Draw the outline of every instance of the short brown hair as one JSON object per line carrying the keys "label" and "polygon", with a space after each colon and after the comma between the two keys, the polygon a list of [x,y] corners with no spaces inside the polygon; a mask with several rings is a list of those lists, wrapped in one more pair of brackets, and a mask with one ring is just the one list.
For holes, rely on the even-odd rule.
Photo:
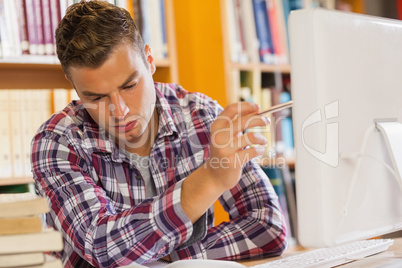
{"label": "short brown hair", "polygon": [[139,31],[134,21],[127,10],[118,7],[105,1],[94,0],[90,1],[81,0],[81,2],[72,5],[67,9],[66,14],[59,24],[56,30],[56,36],[57,54],[64,72],[69,75],[68,71],[69,67],[83,67],[96,68],[102,65],[107,59],[115,47],[124,42],[128,42],[132,44],[145,62],[144,44]]}

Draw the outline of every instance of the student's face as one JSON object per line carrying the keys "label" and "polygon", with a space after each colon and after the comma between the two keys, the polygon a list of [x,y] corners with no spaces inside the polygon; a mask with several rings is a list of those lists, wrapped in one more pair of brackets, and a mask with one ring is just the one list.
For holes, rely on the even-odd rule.
{"label": "student's face", "polygon": [[83,67],[70,67],[70,77],[69,77],[86,109],[94,121],[102,128],[115,137],[116,141],[121,146],[121,142],[133,148],[140,145],[154,132],[154,114],[156,99],[156,93],[152,76],[155,71],[155,64],[149,47],[145,46],[146,64],[136,50],[131,45],[123,44],[115,49],[107,60],[98,68],[94,69]]}

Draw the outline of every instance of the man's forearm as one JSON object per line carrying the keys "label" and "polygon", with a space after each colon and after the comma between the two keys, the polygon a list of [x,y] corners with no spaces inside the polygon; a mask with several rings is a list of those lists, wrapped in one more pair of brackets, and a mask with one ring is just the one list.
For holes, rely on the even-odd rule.
{"label": "man's forearm", "polygon": [[217,185],[214,181],[214,179],[206,165],[210,164],[206,162],[205,164],[198,169],[185,179],[182,186],[181,195],[181,203],[183,211],[184,211],[193,224],[210,208],[219,197],[225,190]]}

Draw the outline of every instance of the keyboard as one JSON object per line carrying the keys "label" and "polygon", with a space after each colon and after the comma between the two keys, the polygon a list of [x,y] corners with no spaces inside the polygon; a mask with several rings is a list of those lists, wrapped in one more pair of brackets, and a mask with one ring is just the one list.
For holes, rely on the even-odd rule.
{"label": "keyboard", "polygon": [[393,239],[375,239],[371,240],[357,241],[332,247],[319,249],[314,250],[283,258],[270,262],[268,262],[251,267],[253,268],[289,268],[293,267],[297,268],[306,267],[332,267],[346,263],[372,255],[387,250],[393,243]]}

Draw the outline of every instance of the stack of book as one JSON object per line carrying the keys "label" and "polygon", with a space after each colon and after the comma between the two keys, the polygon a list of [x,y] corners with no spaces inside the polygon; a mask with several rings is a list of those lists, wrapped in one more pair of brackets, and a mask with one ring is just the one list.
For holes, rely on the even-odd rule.
{"label": "stack of book", "polygon": [[47,202],[44,198],[30,193],[23,193],[19,194],[0,194],[0,267],[42,267],[53,268],[62,267],[62,262],[58,259],[54,258],[46,253],[61,251],[63,247],[62,237],[60,233],[52,229],[44,227],[42,219],[44,214],[50,211]]}

